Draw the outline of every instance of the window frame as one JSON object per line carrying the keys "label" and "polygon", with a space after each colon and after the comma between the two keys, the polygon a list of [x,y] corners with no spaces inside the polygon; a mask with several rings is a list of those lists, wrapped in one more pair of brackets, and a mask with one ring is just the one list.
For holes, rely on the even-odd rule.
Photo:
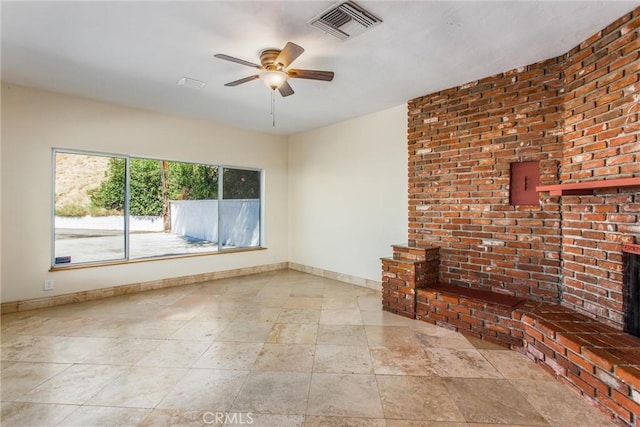
{"label": "window frame", "polygon": [[[191,161],[171,160],[165,158],[149,157],[133,155],[108,153],[99,151],[71,149],[53,147],[51,151],[51,199],[50,203],[51,255],[50,260],[51,270],[96,267],[105,265],[124,264],[167,259],[202,256],[260,250],[264,250],[265,213],[264,207],[265,187],[265,170],[261,168],[230,165],[222,163],[207,163]],[[218,231],[218,239],[216,250],[194,253],[186,253],[166,255],[156,255],[131,259],[130,224],[130,159],[137,159],[165,161],[218,167],[217,199],[218,203],[217,227]],[[124,159],[125,163],[124,207],[123,211],[124,254],[123,258],[107,260],[65,263],[56,263],[56,171],[56,157],[57,153]],[[221,216],[224,186],[223,182],[225,169],[243,170],[259,172],[259,206],[258,210],[259,232],[258,245],[244,248],[224,248],[220,242],[221,230],[220,226],[223,222]]]}

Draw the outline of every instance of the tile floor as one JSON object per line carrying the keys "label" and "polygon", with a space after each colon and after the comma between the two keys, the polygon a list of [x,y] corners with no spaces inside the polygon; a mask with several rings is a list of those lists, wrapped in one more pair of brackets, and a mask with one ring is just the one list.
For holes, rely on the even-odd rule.
{"label": "tile floor", "polygon": [[610,426],[608,419],[520,354],[434,326],[382,312],[379,292],[293,271],[281,271],[2,316],[1,426],[200,426],[204,425],[417,427],[422,426]]}

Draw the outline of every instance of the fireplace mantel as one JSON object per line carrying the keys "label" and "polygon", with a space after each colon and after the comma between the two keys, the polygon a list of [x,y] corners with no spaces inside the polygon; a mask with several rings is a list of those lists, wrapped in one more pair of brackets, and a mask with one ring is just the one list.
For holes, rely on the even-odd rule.
{"label": "fireplace mantel", "polygon": [[578,195],[586,195],[593,194],[593,190],[598,189],[627,187],[640,186],[640,177],[635,177],[631,178],[625,178],[605,180],[588,181],[586,182],[549,185],[537,186],[536,189],[537,192],[544,192],[549,191],[551,196]]}
{"label": "fireplace mantel", "polygon": [[622,252],[636,254],[636,255],[640,255],[640,244],[626,243],[625,242],[622,246]]}

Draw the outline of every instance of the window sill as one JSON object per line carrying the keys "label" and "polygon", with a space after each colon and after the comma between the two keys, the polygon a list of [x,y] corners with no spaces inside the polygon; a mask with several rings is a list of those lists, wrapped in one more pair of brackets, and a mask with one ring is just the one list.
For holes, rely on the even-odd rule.
{"label": "window sill", "polygon": [[141,263],[170,260],[199,257],[220,255],[232,253],[250,252],[266,250],[268,248],[262,247],[257,247],[253,248],[227,249],[222,251],[180,255],[162,256],[125,260],[106,261],[102,262],[80,264],[60,265],[53,266],[48,270],[51,272],[81,269],[112,266],[117,265],[124,265]]}

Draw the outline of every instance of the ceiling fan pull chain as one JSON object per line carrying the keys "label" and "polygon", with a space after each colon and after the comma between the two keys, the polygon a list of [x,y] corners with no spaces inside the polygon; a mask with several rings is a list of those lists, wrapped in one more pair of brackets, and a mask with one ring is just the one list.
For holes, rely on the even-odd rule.
{"label": "ceiling fan pull chain", "polygon": [[272,126],[275,127],[275,90],[274,88],[271,92],[271,108],[272,122]]}

